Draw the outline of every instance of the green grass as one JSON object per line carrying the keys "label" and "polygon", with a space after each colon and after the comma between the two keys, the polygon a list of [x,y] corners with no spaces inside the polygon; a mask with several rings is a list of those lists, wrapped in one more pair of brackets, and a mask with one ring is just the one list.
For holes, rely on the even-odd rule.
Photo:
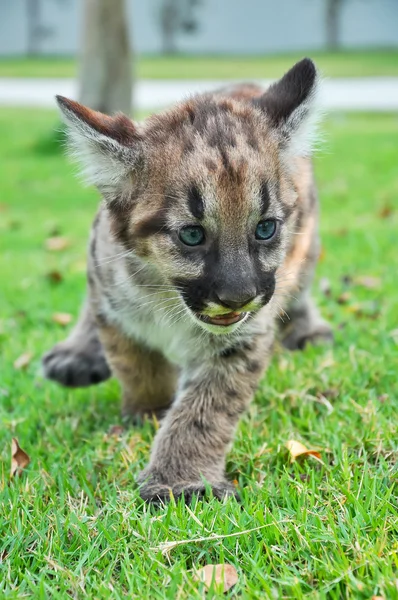
{"label": "green grass", "polygon": [[[146,55],[137,57],[136,72],[138,78],[165,79],[233,79],[274,78],[279,77],[297,61],[307,55],[313,58],[323,73],[329,77],[392,76],[398,76],[398,49],[393,49],[379,50],[347,51],[333,52],[307,51],[277,55],[251,56],[200,56],[178,55],[174,56]],[[77,70],[75,59],[54,57],[22,58],[4,58],[0,58],[0,77],[75,77]]]}
{"label": "green grass", "polygon": [[[0,445],[0,597],[5,599],[124,598],[203,598],[203,591],[193,578],[192,569],[208,563],[230,562],[238,569],[239,581],[227,598],[364,599],[379,595],[389,600],[398,598],[397,425],[398,394],[397,275],[398,117],[393,115],[336,115],[326,123],[327,143],[315,162],[322,200],[323,255],[314,289],[323,313],[333,324],[337,339],[334,348],[309,348],[300,353],[277,352],[250,409],[240,425],[228,462],[230,477],[238,481],[244,504],[209,502],[187,508],[179,504],[156,510],[141,503],[134,480],[147,458],[154,431],[150,423],[116,437],[106,435],[111,426],[120,423],[118,389],[116,381],[81,390],[65,390],[40,378],[40,355],[67,332],[50,318],[54,312],[68,312],[76,316],[85,288],[84,258],[88,227],[97,203],[96,192],[81,187],[61,153],[48,140],[48,131],[56,121],[56,113],[0,109]],[[11,437],[15,436],[32,459],[22,478],[9,482]],[[323,465],[311,458],[291,465],[284,443],[291,438],[321,449]],[[45,239],[56,233],[69,237],[71,247],[57,253],[44,250]],[[380,277],[380,287],[370,289],[352,282],[358,276]],[[13,361],[27,351],[34,355],[26,370],[15,370]],[[165,541],[191,540],[163,555],[158,547]],[[319,278],[329,278],[332,294],[327,298],[319,290]],[[62,274],[62,281],[54,284],[47,276],[52,270]],[[338,304],[338,296],[348,291],[347,304]],[[197,541],[214,533],[221,537],[213,541]],[[215,592],[207,597],[225,597]]]}

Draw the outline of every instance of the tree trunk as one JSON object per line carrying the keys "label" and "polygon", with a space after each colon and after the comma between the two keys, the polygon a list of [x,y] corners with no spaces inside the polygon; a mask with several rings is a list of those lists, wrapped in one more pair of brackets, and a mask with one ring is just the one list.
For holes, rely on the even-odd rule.
{"label": "tree trunk", "polygon": [[162,52],[165,54],[172,54],[176,53],[175,35],[179,27],[179,0],[163,0],[163,3],[161,7],[160,19],[162,42]]}
{"label": "tree trunk", "polygon": [[27,0],[26,6],[27,14],[27,55],[32,56],[39,54],[39,39],[38,32],[40,24],[40,7],[39,0]]}
{"label": "tree trunk", "polygon": [[326,37],[327,45],[328,49],[332,50],[336,50],[340,46],[339,34],[339,30],[340,12],[342,4],[342,0],[327,0],[326,5]]}
{"label": "tree trunk", "polygon": [[80,101],[91,108],[109,114],[119,111],[129,114],[131,110],[132,98],[132,60],[125,4],[124,0],[84,0],[84,10],[82,51],[80,66]]}

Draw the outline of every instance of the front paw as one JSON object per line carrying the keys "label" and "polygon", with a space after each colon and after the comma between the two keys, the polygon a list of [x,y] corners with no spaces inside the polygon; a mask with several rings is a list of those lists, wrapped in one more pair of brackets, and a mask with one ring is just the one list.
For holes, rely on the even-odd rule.
{"label": "front paw", "polygon": [[191,504],[195,498],[201,499],[214,497],[220,500],[223,500],[229,497],[234,497],[239,501],[239,496],[233,484],[225,480],[218,482],[206,484],[204,481],[196,482],[185,482],[179,481],[168,484],[163,482],[159,476],[143,472],[139,477],[140,489],[140,495],[145,501],[157,504],[169,502],[173,498],[176,500],[183,497],[185,504]]}

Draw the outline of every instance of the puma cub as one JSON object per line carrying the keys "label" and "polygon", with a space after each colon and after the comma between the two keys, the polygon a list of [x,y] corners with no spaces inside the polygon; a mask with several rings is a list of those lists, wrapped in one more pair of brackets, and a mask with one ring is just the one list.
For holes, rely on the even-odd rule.
{"label": "puma cub", "polygon": [[154,442],[149,463],[138,479],[142,498],[157,501],[183,495],[188,502],[194,494],[202,496],[209,485],[218,499],[237,493],[225,475],[225,457],[239,419],[250,402],[269,361],[279,315],[286,309],[290,318],[280,334],[287,349],[303,348],[306,342],[332,338],[331,331],[314,306],[309,290],[318,254],[318,204],[310,157],[317,78],[314,62],[305,58],[265,91],[248,84],[193,97],[138,125],[122,114],[107,116],[63,97],[56,98],[68,127],[72,151],[81,163],[86,180],[98,188],[103,200],[92,226],[88,258],[88,296],[77,325],[68,338],[57,345],[42,358],[46,377],[69,387],[87,386],[116,376],[122,385],[123,414],[134,419],[156,412],[164,416]]}

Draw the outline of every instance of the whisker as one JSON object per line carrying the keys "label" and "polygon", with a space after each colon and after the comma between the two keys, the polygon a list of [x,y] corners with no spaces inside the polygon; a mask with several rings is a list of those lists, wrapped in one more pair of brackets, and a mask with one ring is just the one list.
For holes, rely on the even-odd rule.
{"label": "whisker", "polygon": [[137,305],[140,308],[144,308],[148,306],[155,305],[155,309],[157,309],[163,306],[166,306],[168,302],[169,303],[174,301],[178,299],[177,297],[174,298],[170,298],[164,299],[159,302],[158,300],[151,300],[142,304]]}
{"label": "whisker", "polygon": [[177,317],[174,322],[169,325],[172,327],[173,327],[185,319],[189,318],[185,309],[184,310],[179,313],[178,313]]}
{"label": "whisker", "polygon": [[[289,315],[288,314],[276,300],[274,300],[274,302],[278,308],[281,313],[286,316],[288,320],[291,320]],[[283,323],[285,323],[284,319],[283,319],[281,314],[279,314],[279,316],[281,319]]]}
{"label": "whisker", "polygon": [[127,277],[124,281],[128,281],[132,279],[145,268],[149,265],[145,264],[142,267],[132,274]]}
{"label": "whisker", "polygon": [[153,287],[160,288],[167,288],[178,289],[177,286],[172,286],[164,284],[137,284],[136,287],[150,287],[155,288]]}
{"label": "whisker", "polygon": [[[161,291],[159,290],[149,294],[147,294],[144,296],[139,296],[138,298],[139,300],[143,300],[150,297],[157,296],[160,298],[162,298],[162,294],[171,293],[173,293],[177,290],[173,289],[170,289],[170,291]],[[175,296],[175,298],[179,298],[180,297],[177,293]]]}
{"label": "whisker", "polygon": [[94,266],[99,266],[113,262],[121,258],[122,258],[126,257],[130,255],[134,255],[133,251],[129,250],[130,251],[125,251],[114,255],[103,260],[98,260],[94,262]]}

